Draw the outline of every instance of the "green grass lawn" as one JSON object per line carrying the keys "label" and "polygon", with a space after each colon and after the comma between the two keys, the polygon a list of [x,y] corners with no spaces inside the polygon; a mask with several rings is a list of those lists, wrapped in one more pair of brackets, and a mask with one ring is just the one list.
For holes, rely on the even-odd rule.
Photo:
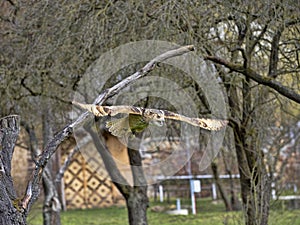
{"label": "green grass lawn", "polygon": [[[244,224],[243,219],[242,212],[225,212],[224,207],[222,203],[213,204],[210,199],[202,199],[197,202],[197,215],[179,216],[173,216],[162,213],[148,211],[148,221],[149,225],[211,225],[222,225],[226,224],[235,225]],[[61,219],[63,225],[123,225],[128,224],[127,219],[127,211],[125,207],[113,207],[109,208],[80,210],[69,210],[65,212],[62,212]],[[285,225],[300,225],[300,210],[285,210],[277,209],[275,210],[271,210],[269,222],[270,225],[284,224]],[[28,224],[33,225],[41,225],[42,221],[41,208],[36,207],[29,215]],[[166,203],[155,203],[151,202],[150,208],[154,205],[166,205]],[[181,206],[185,206],[188,202],[184,201]],[[170,203],[175,205],[175,200]]]}

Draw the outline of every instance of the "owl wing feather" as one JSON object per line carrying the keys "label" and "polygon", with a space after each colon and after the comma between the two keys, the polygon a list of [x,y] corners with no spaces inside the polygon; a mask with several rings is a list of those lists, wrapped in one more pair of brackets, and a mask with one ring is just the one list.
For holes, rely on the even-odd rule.
{"label": "owl wing feather", "polygon": [[219,130],[228,124],[228,121],[226,120],[215,119],[197,118],[193,118],[189,117],[179,114],[175,113],[170,111],[164,110],[165,114],[165,119],[170,119],[185,122],[191,124],[191,125],[200,127],[207,130],[211,130],[215,131]]}
{"label": "owl wing feather", "polygon": [[110,132],[115,136],[119,137],[123,137],[127,135],[129,134],[127,133],[131,133],[131,131],[129,125],[129,121],[128,116],[127,116],[120,118],[116,119],[112,119],[111,121],[106,122],[106,128],[108,128],[109,132]]}

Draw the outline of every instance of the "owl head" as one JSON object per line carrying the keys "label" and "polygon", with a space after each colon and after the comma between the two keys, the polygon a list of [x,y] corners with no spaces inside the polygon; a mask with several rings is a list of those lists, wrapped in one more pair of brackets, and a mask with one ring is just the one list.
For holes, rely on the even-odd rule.
{"label": "owl head", "polygon": [[149,118],[149,123],[152,124],[156,125],[157,126],[163,126],[164,124],[165,119],[164,116],[164,112],[163,110],[151,109],[146,109],[144,113],[145,117],[148,118]]}

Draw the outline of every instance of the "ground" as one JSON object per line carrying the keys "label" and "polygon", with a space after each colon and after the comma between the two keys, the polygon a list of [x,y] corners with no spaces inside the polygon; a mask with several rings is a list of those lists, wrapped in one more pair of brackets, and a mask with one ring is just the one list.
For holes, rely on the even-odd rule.
{"label": "ground", "polygon": [[[179,216],[172,216],[164,213],[152,212],[149,208],[148,217],[149,225],[211,225],[235,225],[244,224],[242,218],[242,212],[225,212],[222,202],[213,202],[209,199],[202,199],[197,201],[197,207],[198,215]],[[112,207],[110,208],[79,210],[69,210],[62,213],[62,225],[122,225],[127,224],[127,211],[125,207]],[[270,218],[269,225],[285,224],[286,225],[300,225],[300,210],[288,210],[284,208],[280,202],[274,202],[271,207],[272,208]],[[41,207],[39,206],[35,206],[34,210],[30,213],[28,223],[30,225],[38,225],[42,224]],[[170,204],[162,203],[164,204],[151,202],[150,208],[156,205],[162,205],[164,206],[176,204],[174,199]],[[183,201],[182,206],[188,206],[188,201]]]}

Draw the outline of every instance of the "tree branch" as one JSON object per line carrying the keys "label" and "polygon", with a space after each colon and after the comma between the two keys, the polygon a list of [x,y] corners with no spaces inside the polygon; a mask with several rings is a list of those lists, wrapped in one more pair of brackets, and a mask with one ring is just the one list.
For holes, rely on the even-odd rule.
{"label": "tree branch", "polygon": [[89,143],[89,142],[93,140],[89,136],[84,138],[81,141],[76,144],[76,145],[68,155],[65,160],[63,164],[60,168],[55,178],[55,182],[59,183],[61,180],[65,172],[70,164],[72,159],[74,156],[80,149],[82,147]]}
{"label": "tree branch", "polygon": [[273,78],[265,77],[255,72],[253,69],[249,68],[244,68],[243,65],[235,64],[227,61],[221,58],[214,56],[208,56],[204,57],[205,60],[209,60],[213,62],[224,66],[233,71],[240,73],[253,80],[260,84],[267,86],[277,91],[277,92],[295,102],[300,103],[300,94],[297,93],[290,88],[286,86],[285,86],[279,82],[275,81]]}
{"label": "tree branch", "polygon": [[268,76],[275,78],[276,78],[277,72],[278,63],[279,59],[279,51],[278,53],[279,48],[279,44],[281,35],[284,28],[282,26],[281,28],[277,30],[277,31],[273,37],[271,44],[271,49],[269,62],[269,69]]}
{"label": "tree branch", "polygon": [[[73,129],[80,126],[89,121],[92,117],[87,111],[78,117],[75,121],[68,125],[56,134],[50,141],[46,146],[42,154],[36,163],[36,166],[32,174],[27,186],[27,192],[31,192],[30,193],[29,197],[24,197],[22,200],[22,204],[24,208],[28,211],[33,203],[37,198],[39,194],[39,185],[42,174],[45,167],[48,161],[53,154],[61,143],[73,134]],[[159,62],[161,62],[173,57],[179,56],[194,50],[194,46],[188,45],[189,46],[184,46],[177,49],[171,50],[162,54],[158,56],[153,59],[148,63],[140,70],[132,75],[123,80],[114,86],[110,88],[105,90],[98,96],[94,102],[94,104],[103,104],[108,98],[113,96],[119,92],[123,88],[134,82],[138,79],[145,76],[154,69],[156,64]]]}

